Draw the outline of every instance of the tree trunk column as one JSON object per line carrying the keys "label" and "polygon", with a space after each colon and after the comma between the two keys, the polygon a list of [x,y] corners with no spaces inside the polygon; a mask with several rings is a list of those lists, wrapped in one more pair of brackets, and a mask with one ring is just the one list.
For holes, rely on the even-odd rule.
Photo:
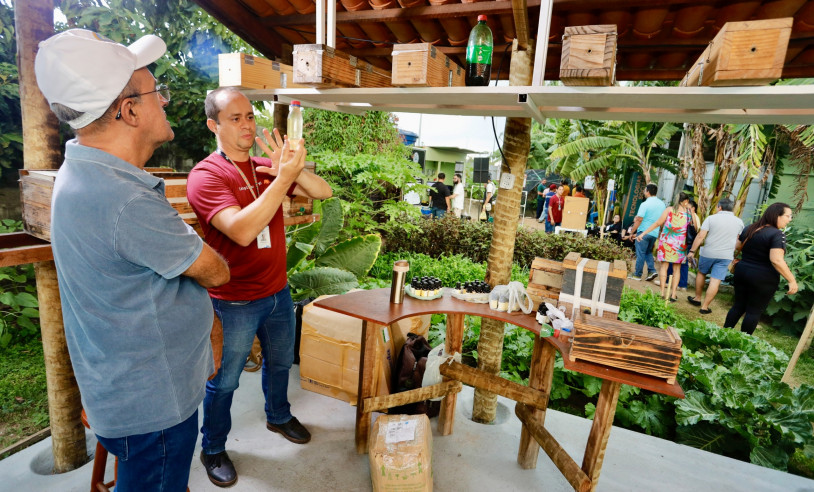
{"label": "tree trunk column", "polygon": [[[68,472],[87,462],[84,428],[80,420],[81,406],[79,390],[74,377],[65,339],[55,265],[52,261],[35,264],[41,326],[47,381],[50,420],[55,473]],[[15,24],[17,39],[20,96],[21,100],[25,169],[54,169],[58,167],[61,159],[57,121],[36,85],[34,70],[34,62],[39,43],[53,34],[53,14],[54,6],[52,0],[18,0],[15,4]]]}
{"label": "tree trunk column", "polygon": [[[492,287],[508,283],[510,279],[514,248],[526,167],[530,146],[531,118],[507,118],[505,126],[503,152],[510,172],[514,177],[514,186],[510,189],[501,189],[495,206],[493,234],[488,260],[486,280]],[[480,336],[478,346],[478,369],[496,375],[500,372],[504,334],[504,323],[486,318],[482,318]],[[529,86],[532,80],[533,50],[519,50],[517,40],[513,42],[510,72],[510,86]],[[496,414],[497,394],[476,388],[474,396],[473,413],[473,421],[487,423],[493,421]]]}

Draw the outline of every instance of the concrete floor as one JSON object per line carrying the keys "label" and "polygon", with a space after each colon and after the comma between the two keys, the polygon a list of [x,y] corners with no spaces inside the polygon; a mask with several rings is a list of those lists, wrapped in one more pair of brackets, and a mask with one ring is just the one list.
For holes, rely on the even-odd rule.
{"label": "concrete floor", "polygon": [[[311,430],[314,439],[307,445],[295,445],[265,429],[259,373],[244,373],[233,407],[233,429],[227,447],[239,473],[238,482],[230,491],[371,491],[368,455],[356,455],[354,448],[354,425],[355,409],[346,403],[300,389],[296,365],[290,384],[290,395],[295,415]],[[727,458],[620,428],[614,428],[611,433],[598,491],[743,491],[814,492],[814,481]],[[520,427],[512,401],[500,398],[497,423],[488,426],[470,421],[473,389],[465,387],[459,398],[454,434],[446,437],[438,435],[433,418],[433,457],[434,489],[441,491],[571,491],[569,485],[542,450],[535,470],[521,470],[516,462]],[[62,475],[49,475],[51,442],[47,439],[0,462],[0,491],[88,491],[92,464]],[[545,425],[572,456],[581,457],[591,424],[588,420],[550,410]],[[221,490],[209,482],[195,451],[189,486],[193,492]],[[95,448],[95,439],[89,434],[89,449]]]}

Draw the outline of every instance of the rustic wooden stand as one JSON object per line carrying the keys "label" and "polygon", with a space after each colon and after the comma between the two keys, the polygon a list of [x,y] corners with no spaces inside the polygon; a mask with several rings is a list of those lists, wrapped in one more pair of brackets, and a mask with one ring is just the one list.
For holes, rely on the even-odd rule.
{"label": "rustic wooden stand", "polygon": [[[629,384],[643,389],[681,398],[685,396],[678,383],[670,384],[661,379],[579,360],[570,361],[568,340],[551,337],[539,338],[540,326],[532,315],[506,313],[490,310],[487,304],[474,304],[452,298],[447,291],[441,299],[422,301],[405,296],[403,304],[391,304],[389,300],[390,288],[350,293],[317,301],[314,305],[363,320],[355,441],[357,453],[367,453],[371,412],[444,395],[438,424],[441,435],[450,435],[453,430],[457,395],[463,382],[517,401],[516,412],[523,425],[517,462],[525,469],[535,468],[540,447],[547,453],[576,491],[595,490],[614,417],[621,384]],[[385,325],[406,317],[434,313],[447,314],[447,329],[445,353],[461,352],[465,314],[500,320],[526,329],[536,334],[531,366],[529,386],[524,386],[458,363],[444,364],[441,370],[445,382],[432,386],[381,397],[373,397],[373,373],[375,350],[375,330],[369,328],[372,324]],[[564,368],[603,379],[595,414],[581,467],[568,455],[543,425],[551,388],[556,350],[563,354]]]}

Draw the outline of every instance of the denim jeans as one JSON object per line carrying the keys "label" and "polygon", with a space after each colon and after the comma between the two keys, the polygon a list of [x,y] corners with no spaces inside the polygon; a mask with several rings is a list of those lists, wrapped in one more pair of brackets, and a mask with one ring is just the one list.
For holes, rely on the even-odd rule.
{"label": "denim jeans", "polygon": [[436,208],[438,207],[431,207],[431,216],[434,218],[440,218],[444,217],[447,211],[446,209]]}
{"label": "denim jeans", "polygon": [[294,360],[295,328],[295,312],[288,285],[283,290],[271,296],[252,301],[227,301],[212,299],[215,311],[222,321],[224,338],[222,365],[216,377],[207,382],[203,409],[202,446],[205,454],[216,454],[225,450],[226,439],[231,428],[230,410],[234,391],[238,388],[241,374],[255,336],[260,340],[263,358],[262,373],[262,386],[265,398],[265,410],[267,422],[274,424],[284,424],[292,418],[287,393],[289,372]]}
{"label": "denim jeans", "polygon": [[167,492],[186,492],[192,459],[197,438],[198,410],[191,416],[181,423],[161,431],[118,438],[105,438],[97,435],[97,439],[108,452],[118,457],[117,481],[115,488],[115,492],[144,491]]}
{"label": "denim jeans", "polygon": [[649,235],[643,236],[642,240],[636,241],[635,245],[636,257],[636,263],[634,276],[641,277],[643,273],[643,267],[646,261],[648,273],[656,273],[653,251],[653,248],[657,240],[657,237]]}

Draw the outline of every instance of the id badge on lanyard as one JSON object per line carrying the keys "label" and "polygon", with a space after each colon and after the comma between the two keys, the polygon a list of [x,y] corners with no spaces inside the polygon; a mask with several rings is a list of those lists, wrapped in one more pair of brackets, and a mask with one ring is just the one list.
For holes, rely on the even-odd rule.
{"label": "id badge on lanyard", "polygon": [[271,248],[270,231],[269,226],[265,226],[261,231],[257,237],[257,245],[258,249],[266,249]]}

